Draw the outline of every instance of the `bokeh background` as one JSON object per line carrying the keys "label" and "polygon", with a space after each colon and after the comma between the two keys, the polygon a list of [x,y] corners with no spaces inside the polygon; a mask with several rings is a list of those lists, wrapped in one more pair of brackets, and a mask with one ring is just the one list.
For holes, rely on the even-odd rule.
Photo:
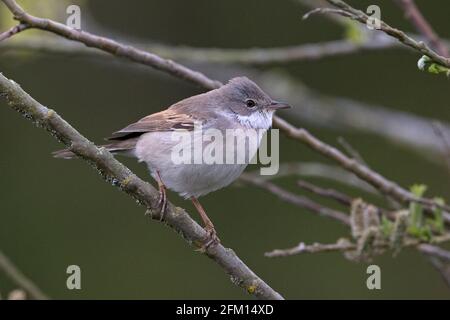
{"label": "bokeh background", "polygon": [[[85,162],[54,160],[49,153],[62,147],[43,130],[37,129],[8,108],[2,99],[0,103],[0,249],[50,297],[60,299],[246,299],[251,298],[234,286],[220,268],[189,246],[170,229],[145,217],[143,208],[138,206],[126,195],[107,184]],[[233,248],[244,261],[274,288],[289,299],[381,299],[449,299],[450,291],[439,275],[419,252],[407,248],[394,258],[389,253],[375,259],[382,271],[382,290],[368,290],[366,286],[366,264],[348,261],[339,253],[327,253],[276,259],[264,258],[263,253],[268,250],[293,246],[299,242],[333,242],[349,233],[348,229],[333,221],[326,219],[284,202],[272,195],[252,187],[235,185],[202,198],[202,203],[214,221],[224,245]],[[301,17],[307,10],[294,1],[265,0],[223,1],[196,0],[186,1],[164,0],[139,1],[73,0],[82,9],[82,21],[106,35],[120,35],[120,39],[136,39],[177,45],[237,48],[284,46],[342,38],[344,30],[321,16],[302,22]],[[145,115],[158,111],[183,98],[201,92],[199,88],[151,69],[100,57],[36,52],[13,52],[0,47],[0,71],[17,82],[38,101],[54,109],[87,137],[99,143],[112,132]],[[411,51],[397,50],[368,52],[313,61],[295,62],[283,65],[259,67],[265,71],[275,67],[320,93],[349,98],[444,121],[450,121],[448,101],[449,81],[443,76],[435,76],[419,72],[416,65],[419,56]],[[450,198],[448,171],[440,160],[429,158],[376,136],[354,131],[339,132],[323,126],[317,127],[297,119],[295,123],[306,128],[322,139],[334,145],[338,136],[343,136],[356,147],[373,168],[406,187],[416,183],[427,183],[430,194]],[[442,37],[449,38],[448,2],[416,1]],[[304,146],[281,135],[281,162],[327,161]],[[405,30],[413,31],[399,9],[390,1],[352,1],[359,9],[375,3],[382,7],[382,19]],[[20,2],[33,13],[64,21],[66,7],[49,0]],[[66,267],[72,264],[80,265],[82,272],[82,290],[69,291],[66,287]],[[170,200],[186,209],[198,220],[191,203],[170,192]],[[149,179],[146,168],[125,157],[124,162],[141,177]],[[302,193],[295,185],[296,177],[285,177],[275,181],[289,190]],[[4,274],[0,274],[0,291],[3,295],[16,287]],[[246,73],[237,69],[221,74],[220,69],[209,73],[220,80]],[[13,24],[7,11],[0,5],[0,24],[3,29]],[[353,194],[359,192],[325,180],[311,179],[321,185],[335,187]],[[44,37],[44,32],[29,31],[17,37]],[[206,74],[215,67],[209,66],[202,69]]]}

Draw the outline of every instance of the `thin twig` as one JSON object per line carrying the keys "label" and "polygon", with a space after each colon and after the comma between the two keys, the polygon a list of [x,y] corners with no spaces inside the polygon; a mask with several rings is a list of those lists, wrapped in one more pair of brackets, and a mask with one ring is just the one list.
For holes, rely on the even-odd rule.
{"label": "thin twig", "polygon": [[[316,253],[320,252],[341,251],[349,251],[357,249],[357,245],[348,241],[343,241],[341,240],[335,243],[327,244],[315,243],[311,245],[307,245],[302,242],[296,246],[291,248],[285,249],[276,249],[272,251],[264,253],[266,257],[284,257],[291,256],[304,253]],[[402,245],[404,247],[418,247],[419,250],[422,245],[423,241],[418,239],[412,238],[405,238]],[[450,234],[446,234],[441,236],[437,236],[433,239],[433,243],[442,243],[450,241]],[[390,244],[386,242],[376,244],[376,248],[389,248]]]}
{"label": "thin twig", "polygon": [[18,269],[19,268],[13,264],[10,260],[4,253],[0,251],[0,269],[4,271],[19,287],[27,291],[33,299],[42,300],[46,300],[50,298],[40,290],[38,286]]}
{"label": "thin twig", "polygon": [[319,204],[309,199],[290,192],[268,181],[263,180],[255,176],[246,174],[245,173],[241,175],[240,180],[247,183],[265,190],[270,192],[285,201],[306,209],[325,217],[331,218],[335,220],[339,221],[344,224],[349,225],[349,216],[343,212],[326,207]]}
{"label": "thin twig", "polygon": [[368,166],[367,164],[361,155],[344,137],[340,136],[337,140],[338,142],[350,156],[356,160],[360,163],[366,166]]}
{"label": "thin twig", "polygon": [[248,175],[252,175],[258,177],[259,179],[268,181],[287,176],[292,176],[311,177],[325,179],[331,181],[337,182],[344,185],[356,188],[371,194],[378,194],[378,191],[364,181],[360,179],[352,173],[345,170],[339,166],[331,165],[315,162],[295,162],[289,163],[280,163],[278,174],[274,175],[261,176],[258,170],[251,171],[246,173]]}
{"label": "thin twig", "polygon": [[[97,147],[77,131],[54,111],[40,104],[25,92],[13,81],[6,78],[0,72],[0,96],[4,96],[9,106],[48,131],[60,141],[64,143],[70,150],[85,160],[101,173],[104,178],[137,200],[139,204],[143,205],[154,214],[154,218],[159,219],[158,200],[158,193],[156,189],[139,178],[126,167],[114,158],[106,149]],[[261,299],[284,299],[241,261],[234,251],[219,244],[205,250],[206,255],[218,264],[231,278],[233,283],[243,288],[248,292]],[[164,217],[165,222],[191,244],[200,247],[207,236],[206,231],[199,225],[182,209],[168,202],[167,211]]]}
{"label": "thin twig", "polygon": [[25,30],[30,27],[26,24],[24,23],[20,23],[17,25],[12,27],[8,30],[2,33],[0,33],[0,42],[7,39],[20,32]]}
{"label": "thin twig", "polygon": [[430,24],[423,15],[413,0],[394,0],[404,11],[406,16],[413,24],[418,32],[423,35],[432,47],[441,55],[448,58],[449,56],[449,51],[447,46],[441,41],[439,37]]}
{"label": "thin twig", "polygon": [[291,248],[285,249],[275,249],[271,251],[264,254],[267,257],[284,257],[291,256],[303,253],[313,253],[335,251],[343,251],[352,250],[356,249],[356,245],[350,242],[346,241],[338,242],[337,243],[327,244],[315,243],[311,245],[307,245],[303,242],[301,242],[296,246]]}
{"label": "thin twig", "polygon": [[324,14],[329,13],[336,14],[340,15],[344,17],[352,17],[352,15],[344,10],[331,8],[323,7],[319,7],[321,8],[316,8],[311,10],[303,15],[302,18],[304,20],[308,19],[311,15],[318,14]]}
{"label": "thin twig", "polygon": [[[436,62],[450,69],[450,59],[442,56],[429,47],[422,41],[417,41],[408,35],[404,32],[389,25],[383,21],[379,19],[380,25],[380,30],[386,34],[397,39],[399,41],[405,45],[427,56]],[[345,16],[350,18],[361,23],[366,24],[370,17],[363,12],[354,8],[341,0],[325,0],[329,3],[345,12]],[[332,13],[340,14],[340,11],[336,11]]]}
{"label": "thin twig", "polygon": [[297,182],[298,186],[306,190],[321,196],[325,197],[330,198],[346,206],[350,206],[352,202],[352,198],[349,196],[341,192],[334,189],[329,188],[325,189],[317,186],[306,181],[302,180],[298,180]]}

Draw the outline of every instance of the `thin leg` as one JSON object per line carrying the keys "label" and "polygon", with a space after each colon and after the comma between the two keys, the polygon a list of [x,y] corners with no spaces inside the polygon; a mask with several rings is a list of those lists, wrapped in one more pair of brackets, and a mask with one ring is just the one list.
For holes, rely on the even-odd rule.
{"label": "thin leg", "polygon": [[167,201],[166,188],[162,180],[158,171],[156,171],[156,178],[158,185],[159,192],[158,207],[160,210],[160,220],[161,222],[164,218],[165,213],[167,209]]}
{"label": "thin leg", "polygon": [[212,245],[216,245],[216,244],[220,243],[220,239],[217,237],[217,233],[214,226],[212,222],[199,202],[195,197],[191,197],[191,201],[192,201],[200,216],[205,226],[204,227],[207,233],[207,236],[205,244],[203,245],[203,249],[206,249]]}

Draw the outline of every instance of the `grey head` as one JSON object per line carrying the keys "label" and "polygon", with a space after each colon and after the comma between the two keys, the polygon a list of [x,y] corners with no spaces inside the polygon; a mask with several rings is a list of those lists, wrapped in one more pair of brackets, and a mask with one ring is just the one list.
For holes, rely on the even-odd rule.
{"label": "grey head", "polygon": [[211,91],[210,93],[216,103],[216,108],[220,108],[220,112],[226,112],[228,116],[236,119],[244,125],[250,127],[268,129],[272,122],[272,117],[275,111],[279,109],[290,108],[288,104],[272,100],[258,85],[246,77],[238,77],[230,80],[227,84],[216,90]]}
{"label": "grey head", "polygon": [[266,93],[255,83],[246,77],[238,77],[232,79],[225,85],[218,89],[223,100],[229,102],[228,107],[234,112],[243,116],[248,116],[256,112],[272,112],[279,109],[290,108],[287,104],[272,100],[267,93]]}

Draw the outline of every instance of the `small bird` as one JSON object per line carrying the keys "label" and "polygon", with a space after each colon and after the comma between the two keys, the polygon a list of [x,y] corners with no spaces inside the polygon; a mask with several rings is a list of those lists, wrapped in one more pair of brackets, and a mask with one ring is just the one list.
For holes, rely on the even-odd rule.
{"label": "small bird", "polygon": [[[158,185],[159,191],[159,206],[162,220],[167,204],[166,188],[174,191],[186,199],[190,198],[203,221],[207,236],[204,243],[204,248],[219,242],[215,228],[205,211],[199,202],[198,197],[227,186],[240,176],[259,147],[261,140],[257,141],[256,148],[249,150],[248,144],[245,151],[250,151],[250,157],[241,163],[174,163],[172,153],[175,145],[181,142],[173,140],[173,133],[182,129],[192,134],[193,138],[190,143],[195,144],[199,123],[203,130],[213,129],[223,132],[234,129],[267,131],[271,127],[273,114],[276,110],[291,107],[287,104],[273,100],[252,81],[244,76],[231,79],[226,85],[202,94],[189,97],[174,104],[165,110],[147,116],[114,133],[108,139],[112,143],[102,146],[114,154],[131,156],[137,158],[139,162],[145,162]],[[69,149],[53,152],[54,157],[69,159],[77,157]],[[234,148],[232,152],[239,152]]]}

